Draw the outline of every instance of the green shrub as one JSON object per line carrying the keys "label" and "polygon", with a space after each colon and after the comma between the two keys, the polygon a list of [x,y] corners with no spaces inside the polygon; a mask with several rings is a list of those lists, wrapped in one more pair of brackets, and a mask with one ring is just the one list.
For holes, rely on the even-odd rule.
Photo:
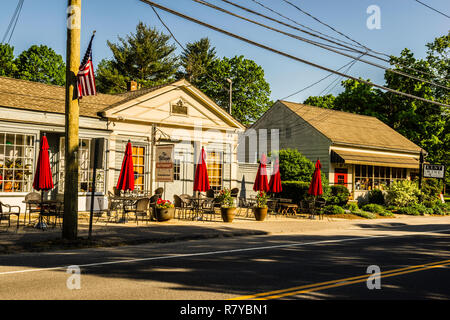
{"label": "green shrub", "polygon": [[343,208],[337,205],[328,205],[323,209],[323,213],[329,215],[340,214],[344,214],[345,212]]}
{"label": "green shrub", "polygon": [[279,195],[280,198],[283,198],[292,199],[294,203],[299,203],[299,201],[304,200],[309,197],[308,192],[310,184],[309,182],[293,181],[282,181],[282,191]]}
{"label": "green shrub", "polygon": [[368,200],[369,204],[375,204],[384,205],[385,203],[384,195],[382,191],[378,189],[374,189],[374,190],[369,191],[368,196]]}
{"label": "green shrub", "polygon": [[386,211],[384,211],[378,214],[381,216],[386,217],[391,217],[396,216],[390,211],[384,210]]}
{"label": "green shrub", "polygon": [[352,212],[354,212],[358,210],[359,210],[359,208],[357,204],[352,202],[353,203],[348,203],[343,207],[346,209]]}
{"label": "green shrub", "polygon": [[365,205],[362,208],[362,210],[374,213],[381,213],[385,211],[384,207],[378,204],[374,204],[373,203]]}
{"label": "green shrub", "polygon": [[348,200],[350,193],[347,187],[342,185],[333,185],[332,187],[331,185],[330,195],[326,198],[327,202],[328,203],[332,205],[337,205],[341,206],[345,205],[348,201]]}
{"label": "green shrub", "polygon": [[433,213],[433,214],[438,215],[445,215],[445,212],[444,211],[440,206],[436,205],[432,207]]}
{"label": "green shrub", "polygon": [[399,208],[398,211],[399,214],[414,215],[420,215],[429,214],[433,214],[433,210],[432,208],[428,208],[425,206],[421,204],[412,204],[412,205],[404,207]]}
{"label": "green shrub", "polygon": [[314,163],[304,156],[303,157],[302,153],[295,149],[281,149],[277,155],[279,159],[280,176],[282,181],[297,181],[310,182],[314,171],[315,167]]}
{"label": "green shrub", "polygon": [[376,219],[376,215],[374,213],[358,210],[360,211],[353,212],[353,214],[354,214],[361,217],[369,219]]}
{"label": "green shrub", "polygon": [[416,183],[408,180],[396,180],[391,183],[387,188],[386,193],[386,204],[401,207],[405,207],[413,204],[417,204],[419,200],[420,192]]}
{"label": "green shrub", "polygon": [[425,179],[423,180],[421,192],[422,192],[422,201],[426,201],[435,202],[439,201],[439,195],[441,192],[443,187],[442,186],[441,182],[437,179],[433,179],[429,178],[431,179]]}

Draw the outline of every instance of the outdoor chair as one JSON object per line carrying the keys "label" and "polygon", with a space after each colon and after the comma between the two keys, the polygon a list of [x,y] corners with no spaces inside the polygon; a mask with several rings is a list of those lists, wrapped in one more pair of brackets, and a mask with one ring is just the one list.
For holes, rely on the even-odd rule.
{"label": "outdoor chair", "polygon": [[230,195],[232,197],[237,198],[239,193],[239,188],[233,188],[232,190],[231,188]]}
{"label": "outdoor chair", "polygon": [[138,225],[139,217],[141,217],[143,222],[145,217],[147,217],[147,224],[150,219],[149,210],[149,208],[150,198],[148,198],[138,199],[135,205],[135,209],[133,210],[136,220],[137,225]]}
{"label": "outdoor chair", "polygon": [[202,203],[201,208],[202,218],[204,215],[206,219],[206,221],[209,215],[210,219],[211,222],[215,215],[214,198],[207,198],[209,199],[205,199]]}
{"label": "outdoor chair", "polygon": [[115,200],[111,197],[109,197],[108,200],[108,207],[102,211],[105,212],[106,212],[107,220],[107,222],[110,222],[112,220],[115,222],[117,222],[119,218],[119,212],[122,208],[122,202],[117,200]]}
{"label": "outdoor chair", "polygon": [[213,189],[209,189],[206,193],[206,197],[210,198],[214,198],[215,196],[214,190]]}
{"label": "outdoor chair", "polygon": [[[41,217],[46,220],[48,225],[52,225],[53,227],[57,227],[58,221],[58,219],[61,227],[62,225],[63,211],[64,203],[60,201],[53,203],[43,203],[42,206]],[[54,218],[54,222],[51,221],[52,216]]]}
{"label": "outdoor chair", "polygon": [[29,219],[28,223],[31,224],[31,218],[32,214],[40,214],[40,205],[41,204],[37,203],[41,201],[41,194],[36,192],[31,192],[26,195],[24,201],[26,205],[26,209],[24,217],[24,223],[26,226],[26,217],[28,212],[29,218]]}
{"label": "outdoor chair", "polygon": [[[2,220],[7,220],[8,222],[8,227],[10,226],[11,222],[11,215],[13,215],[17,216],[17,229],[19,228],[20,208],[19,206],[12,206],[4,203],[0,201],[0,224]],[[7,210],[3,209],[6,208]]]}
{"label": "outdoor chair", "polygon": [[163,192],[164,192],[164,188],[160,187],[155,190],[155,195],[158,194],[162,196]]}
{"label": "outdoor chair", "polygon": [[324,208],[326,204],[326,200],[324,198],[320,198],[315,201],[315,210],[319,215],[319,219],[323,219],[323,208]]}
{"label": "outdoor chair", "polygon": [[186,198],[181,196],[175,195],[174,196],[174,200],[175,212],[179,211],[178,212],[178,219],[186,219],[187,217],[187,213],[188,211],[192,213],[192,208],[190,205],[190,201]]}
{"label": "outdoor chair", "polygon": [[151,212],[150,216],[150,220],[156,220],[155,214],[156,208],[156,204],[158,200],[159,199],[161,198],[161,194],[155,194],[149,198],[149,205]]}
{"label": "outdoor chair", "polygon": [[249,210],[253,207],[253,203],[249,202],[246,198],[242,197],[239,197],[239,209],[237,212],[237,216],[240,216],[242,209],[246,209],[246,213],[245,217],[248,217],[249,215]]}

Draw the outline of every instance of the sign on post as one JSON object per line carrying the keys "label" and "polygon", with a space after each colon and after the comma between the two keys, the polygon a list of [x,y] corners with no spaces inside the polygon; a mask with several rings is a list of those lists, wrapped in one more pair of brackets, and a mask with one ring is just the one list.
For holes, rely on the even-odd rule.
{"label": "sign on post", "polygon": [[158,182],[173,182],[174,168],[173,162],[174,152],[174,145],[157,145],[155,149],[156,161],[156,165],[155,180]]}
{"label": "sign on post", "polygon": [[445,167],[444,165],[434,164],[424,164],[423,167],[423,174],[424,178],[434,178],[443,179],[445,176]]}

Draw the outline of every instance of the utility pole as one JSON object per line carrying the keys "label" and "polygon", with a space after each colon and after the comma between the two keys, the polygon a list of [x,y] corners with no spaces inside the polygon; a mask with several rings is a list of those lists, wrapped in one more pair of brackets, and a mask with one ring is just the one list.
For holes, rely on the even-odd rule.
{"label": "utility pole", "polygon": [[68,0],[67,15],[67,37],[66,70],[65,120],[65,169],[64,192],[64,210],[62,239],[73,240],[77,239],[78,223],[78,159],[79,137],[79,102],[77,98],[77,75],[80,64],[80,41],[81,19],[81,0]]}
{"label": "utility pole", "polygon": [[423,150],[420,151],[419,168],[419,190],[421,190],[423,177],[423,169],[424,157]]}
{"label": "utility pole", "polygon": [[154,179],[156,179],[155,169],[154,165],[155,161],[155,154],[156,136],[157,128],[155,123],[152,123],[151,142],[151,152],[150,171],[150,194],[153,194],[153,187]]}

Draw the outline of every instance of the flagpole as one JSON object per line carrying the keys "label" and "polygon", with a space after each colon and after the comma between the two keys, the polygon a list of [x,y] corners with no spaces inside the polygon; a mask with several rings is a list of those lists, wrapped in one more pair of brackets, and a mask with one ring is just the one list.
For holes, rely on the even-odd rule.
{"label": "flagpole", "polygon": [[67,43],[66,66],[66,85],[65,108],[65,163],[64,198],[64,211],[62,239],[73,240],[77,239],[78,223],[78,159],[79,137],[79,102],[77,98],[77,75],[80,64],[80,40],[81,18],[81,0],[68,0],[67,17]]}

